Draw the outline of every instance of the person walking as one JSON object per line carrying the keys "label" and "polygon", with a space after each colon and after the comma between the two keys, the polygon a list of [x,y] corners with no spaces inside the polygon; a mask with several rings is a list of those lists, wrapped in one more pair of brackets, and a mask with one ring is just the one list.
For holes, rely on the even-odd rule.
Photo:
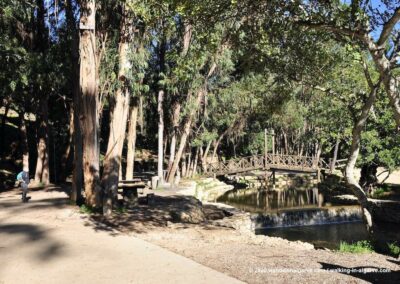
{"label": "person walking", "polygon": [[17,180],[20,184],[20,186],[22,190],[22,202],[25,203],[29,201],[30,197],[27,196],[29,181],[29,173],[26,171],[21,171],[17,176]]}

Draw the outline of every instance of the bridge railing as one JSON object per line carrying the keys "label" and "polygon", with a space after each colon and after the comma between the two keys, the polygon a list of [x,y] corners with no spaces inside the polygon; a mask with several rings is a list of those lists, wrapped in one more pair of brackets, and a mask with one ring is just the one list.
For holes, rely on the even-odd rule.
{"label": "bridge railing", "polygon": [[258,155],[236,158],[224,161],[218,161],[209,164],[205,173],[211,174],[215,173],[216,174],[241,172],[250,170],[275,167],[290,170],[317,170],[321,168],[329,168],[327,163],[321,159],[320,160],[310,157],[294,155],[284,155],[267,153],[267,155]]}

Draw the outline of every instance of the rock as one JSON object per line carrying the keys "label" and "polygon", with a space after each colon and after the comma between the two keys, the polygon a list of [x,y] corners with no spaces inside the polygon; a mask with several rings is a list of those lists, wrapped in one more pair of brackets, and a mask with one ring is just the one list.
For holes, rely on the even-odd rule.
{"label": "rock", "polygon": [[354,195],[346,194],[342,194],[344,195],[328,196],[326,197],[327,201],[328,201],[334,204],[343,205],[357,205],[359,204],[357,199]]}
{"label": "rock", "polygon": [[203,211],[205,215],[207,220],[217,220],[225,218],[227,216],[224,210],[212,205],[204,205],[203,207]]}
{"label": "rock", "polygon": [[372,211],[373,217],[377,220],[382,222],[386,222],[400,224],[400,202],[396,201],[384,200],[369,199],[369,204],[372,205]]}
{"label": "rock", "polygon": [[204,222],[207,219],[203,211],[202,205],[200,201],[193,197],[186,196],[183,200],[178,202],[174,207],[176,207],[170,213],[173,222],[187,223],[196,224]]}
{"label": "rock", "polygon": [[202,180],[197,183],[196,190],[196,197],[200,199],[201,201],[212,202],[216,202],[218,198],[234,188],[232,185],[228,185],[222,182],[208,178]]}
{"label": "rock", "polygon": [[254,227],[249,213],[236,213],[230,217],[219,220],[213,222],[214,225],[223,227],[232,228],[242,234],[254,236]]}

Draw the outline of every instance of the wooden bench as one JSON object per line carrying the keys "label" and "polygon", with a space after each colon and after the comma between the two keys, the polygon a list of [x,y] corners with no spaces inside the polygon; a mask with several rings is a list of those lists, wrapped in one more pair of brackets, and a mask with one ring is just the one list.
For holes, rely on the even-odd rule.
{"label": "wooden bench", "polygon": [[146,184],[139,179],[134,179],[132,180],[123,180],[119,181],[118,186],[119,189],[122,189],[122,194],[123,198],[124,206],[128,208],[136,206],[138,203],[138,189],[142,189],[146,187]]}

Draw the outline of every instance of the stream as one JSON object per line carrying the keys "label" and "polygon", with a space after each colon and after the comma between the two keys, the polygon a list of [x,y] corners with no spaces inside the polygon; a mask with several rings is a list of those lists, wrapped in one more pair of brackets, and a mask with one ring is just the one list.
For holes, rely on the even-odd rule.
{"label": "stream", "polygon": [[[244,211],[252,213],[252,220],[256,234],[261,234],[271,236],[284,238],[293,241],[299,240],[311,243],[318,247],[322,247],[332,249],[337,249],[342,241],[350,243],[368,239],[368,234],[365,226],[362,220],[362,214],[360,206],[334,206],[324,201],[324,196],[316,188],[297,190],[293,188],[288,188],[280,191],[257,189],[233,189],[217,200],[235,207]],[[382,224],[380,228],[384,231],[385,241],[392,242],[400,239],[400,230],[393,231],[394,226]]]}

